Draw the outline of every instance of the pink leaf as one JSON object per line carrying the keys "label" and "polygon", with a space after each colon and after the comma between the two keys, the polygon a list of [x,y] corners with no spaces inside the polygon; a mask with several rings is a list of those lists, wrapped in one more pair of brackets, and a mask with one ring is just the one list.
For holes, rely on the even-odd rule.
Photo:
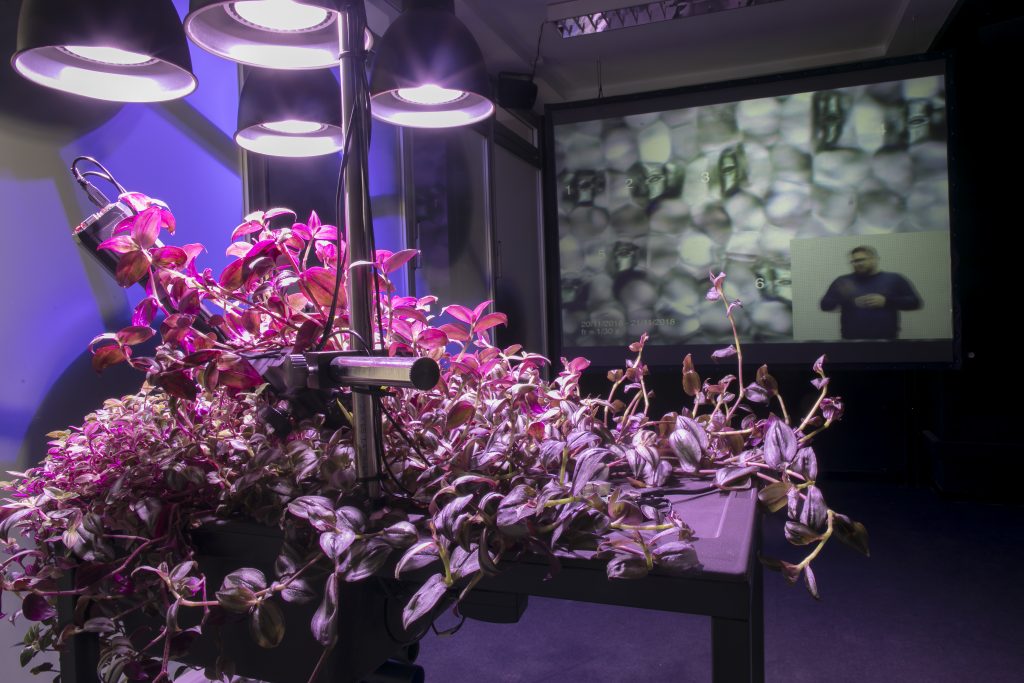
{"label": "pink leaf", "polygon": [[448,343],[448,338],[446,334],[439,329],[431,328],[426,328],[416,336],[415,342],[426,349],[432,349],[442,347]]}
{"label": "pink leaf", "polygon": [[187,355],[183,360],[186,365],[193,366],[204,364],[219,357],[222,353],[221,351],[213,349],[204,349]]}
{"label": "pink leaf", "polygon": [[245,261],[240,259],[235,261],[227,266],[222,272],[219,278],[219,282],[221,286],[229,290],[236,290],[244,283],[244,271]]}
{"label": "pink leaf", "polygon": [[205,249],[201,243],[192,243],[181,246],[187,256],[186,266],[187,265],[191,264]]}
{"label": "pink leaf", "polygon": [[225,251],[225,255],[237,258],[241,258],[245,256],[252,247],[251,243],[243,241],[233,242]]}
{"label": "pink leaf", "polygon": [[437,329],[445,333],[450,341],[466,342],[470,339],[468,330],[463,325],[455,323],[450,323],[439,326]]}
{"label": "pink leaf", "polygon": [[475,332],[481,332],[500,324],[507,325],[507,315],[503,313],[498,313],[497,312],[487,314],[480,318],[473,327]]}
{"label": "pink leaf", "polygon": [[157,382],[169,395],[187,400],[194,400],[198,394],[198,390],[195,383],[183,370],[160,373],[156,378]]}
{"label": "pink leaf", "polygon": [[322,225],[313,232],[313,238],[316,240],[323,241],[336,242],[338,238],[338,228],[332,225]]}
{"label": "pink leaf", "polygon": [[300,223],[294,223],[291,229],[293,234],[306,241],[312,240],[312,234],[307,225]]}
{"label": "pink leaf", "polygon": [[317,229],[321,227],[321,221],[316,211],[311,211],[307,224],[311,232],[315,233]]}
{"label": "pink leaf", "polygon": [[138,246],[130,236],[126,235],[118,235],[106,240],[98,245],[97,249],[101,249],[113,251],[120,254],[125,254],[138,249]]}
{"label": "pink leaf", "polygon": [[122,287],[128,287],[138,282],[144,277],[148,270],[150,264],[148,254],[142,251],[137,250],[123,255],[120,260],[116,269],[115,278],[118,284]]}
{"label": "pink leaf", "polygon": [[459,401],[449,410],[446,421],[446,430],[450,431],[468,422],[473,416],[475,411],[472,403],[468,401]]}
{"label": "pink leaf", "polygon": [[172,213],[167,209],[159,208],[161,223],[170,234],[174,234],[176,227],[176,221]]}
{"label": "pink leaf", "polygon": [[148,248],[154,245],[159,235],[161,220],[161,216],[159,208],[155,207],[151,207],[138,215],[132,225],[131,236],[140,247],[144,248]]}
{"label": "pink leaf", "polygon": [[243,390],[255,388],[263,382],[262,378],[249,363],[242,360],[220,370],[219,385]]}
{"label": "pink leaf", "polygon": [[295,342],[291,353],[296,354],[302,353],[310,347],[321,334],[324,326],[313,320],[307,320],[302,323],[296,336]]}
{"label": "pink leaf", "polygon": [[175,246],[164,246],[153,250],[151,254],[154,260],[154,264],[158,266],[167,266],[172,265],[176,267],[183,267],[188,259],[188,255],[182,248]]}
{"label": "pink leaf", "polygon": [[94,354],[91,361],[93,369],[97,372],[101,372],[106,368],[122,362],[126,360],[127,356],[125,352],[121,347],[114,345],[110,345],[98,349]]}
{"label": "pink leaf", "polygon": [[[309,298],[322,306],[329,306],[334,298],[336,279],[336,270],[318,267],[311,267],[299,275],[300,283]],[[337,288],[338,304],[344,306],[345,301],[345,290],[343,284]]]}
{"label": "pink leaf", "polygon": [[395,271],[416,256],[418,251],[414,249],[406,249],[391,255],[385,261],[382,269],[385,274],[389,274]]}
{"label": "pink leaf", "polygon": [[478,320],[484,312],[493,302],[492,300],[488,300],[477,305],[473,312],[473,319]]}
{"label": "pink leaf", "polygon": [[567,363],[566,366],[572,373],[580,373],[590,366],[590,361],[583,357],[577,357]]}
{"label": "pink leaf", "polygon": [[117,336],[118,342],[122,345],[129,346],[141,343],[146,341],[155,335],[155,330],[147,326],[130,326],[124,328],[117,332]]}
{"label": "pink leaf", "polygon": [[263,217],[264,221],[269,223],[270,220],[279,216],[286,215],[296,216],[295,212],[286,208],[274,208],[266,211]]}
{"label": "pink leaf", "polygon": [[142,300],[134,309],[132,319],[132,325],[147,326],[152,322],[157,310],[157,302],[154,297],[150,296]]}
{"label": "pink leaf", "polygon": [[460,321],[467,324],[471,324],[474,318],[474,315],[472,311],[466,307],[457,304],[453,304],[442,309],[442,313],[446,313]]}
{"label": "pink leaf", "polygon": [[243,236],[261,231],[264,226],[259,222],[253,220],[249,220],[239,225],[232,231],[231,240],[234,241]]}
{"label": "pink leaf", "polygon": [[262,255],[274,256],[278,253],[277,242],[271,238],[267,240],[261,240],[252,245],[250,249],[245,256],[247,260],[252,260]]}
{"label": "pink leaf", "polygon": [[198,314],[201,308],[200,295],[198,290],[189,290],[179,300],[177,307],[180,313],[193,314]]}

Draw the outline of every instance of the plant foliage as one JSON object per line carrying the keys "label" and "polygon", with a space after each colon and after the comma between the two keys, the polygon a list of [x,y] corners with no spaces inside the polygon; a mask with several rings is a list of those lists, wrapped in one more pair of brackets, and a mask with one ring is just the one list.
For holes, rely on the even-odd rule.
{"label": "plant foliage", "polygon": [[[79,632],[100,635],[102,681],[172,679],[172,664],[211,619],[247,618],[256,643],[273,648],[285,637],[280,602],[319,602],[309,628],[327,652],[337,641],[338,581],[359,581],[388,570],[397,578],[428,575],[403,611],[406,626],[422,623],[523,552],[548,557],[555,572],[560,551],[589,549],[606,561],[609,579],[627,579],[700,568],[692,531],[678,514],[645,504],[644,492],[686,479],[705,478],[722,491],[759,486],[760,503],[769,511],[787,510],[786,538],[810,551],[798,563],[764,560],[793,584],[801,578],[815,598],[819,591],[810,564],[833,535],[867,555],[865,527],[830,509],[815,482],[818,466],[811,440],[842,416],[842,401],[829,393],[822,357],[813,367],[817,401],[803,417],[791,416],[767,367],[745,380],[739,339],[713,355],[736,360],[737,374],[702,380],[688,355],[682,362],[682,386],[690,404],[664,416],[651,416],[643,355],[646,336],[631,345],[624,369],[609,372],[610,390],[604,397],[581,396],[579,381],[589,361],[565,358],[553,380],[543,376],[547,360],[518,346],[498,348],[489,331],[507,321],[486,302],[474,308],[451,304],[437,312],[435,298],[398,296],[388,277],[413,257],[413,251],[378,251],[374,263],[345,264],[345,246],[337,229],[312,215],[302,224],[286,209],[252,214],[232,232],[231,263],[218,275],[196,265],[202,245],[164,246],[157,236],[175,229],[172,214],[155,204],[119,226],[103,247],[119,254],[118,282],[147,288],[128,328],[95,337],[90,344],[96,371],[124,361],[147,374],[139,393],[107,401],[78,426],[52,433],[46,460],[7,483],[0,528],[7,555],[2,564],[2,589],[23,596],[20,616],[32,622],[21,657],[26,666],[39,651],[63,648]],[[257,368],[260,362],[283,351],[362,349],[365,342],[392,355],[427,356],[440,362],[442,379],[429,391],[381,390],[384,506],[369,508],[356,481],[348,389],[327,392],[315,409],[299,410],[295,399],[268,388]],[[190,532],[208,521],[237,517],[282,528],[284,541],[273,577],[244,566],[212,586],[199,568]],[[376,338],[360,341],[348,329],[345,281],[354,267],[374,269]],[[740,303],[727,297],[721,275],[711,277],[708,299],[721,300],[728,319]],[[73,622],[60,622],[54,605],[59,595],[78,598]],[[200,626],[184,627],[178,616],[189,609],[201,614]],[[149,629],[126,626],[134,612],[152,616]],[[220,660],[211,675],[228,677],[231,664]]]}

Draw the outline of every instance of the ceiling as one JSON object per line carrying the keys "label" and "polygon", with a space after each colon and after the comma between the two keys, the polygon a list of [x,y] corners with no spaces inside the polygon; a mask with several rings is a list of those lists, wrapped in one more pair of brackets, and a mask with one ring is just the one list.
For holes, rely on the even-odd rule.
{"label": "ceiling", "polygon": [[[926,52],[956,6],[958,0],[778,0],[764,4],[765,0],[720,0],[720,4],[739,8],[572,38],[562,38],[551,19],[642,4],[642,0],[455,0],[456,13],[473,33],[484,52],[491,74],[502,71],[529,72],[543,25],[536,75],[540,104],[594,98],[600,86],[606,96],[770,74]],[[393,16],[401,0],[371,0],[372,4]]]}

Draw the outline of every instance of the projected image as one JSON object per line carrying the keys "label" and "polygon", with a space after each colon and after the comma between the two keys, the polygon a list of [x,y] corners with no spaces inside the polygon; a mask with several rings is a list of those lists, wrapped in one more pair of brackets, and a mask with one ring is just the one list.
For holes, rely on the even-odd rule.
{"label": "projected image", "polygon": [[[840,332],[840,317],[856,318],[839,303],[832,316],[819,305],[832,280],[851,271],[850,253],[837,252],[843,268],[804,290],[794,263],[794,244],[824,244],[829,239],[851,240],[849,246],[883,244],[885,236],[941,233],[945,261],[925,263],[927,250],[909,250],[942,281],[928,285],[946,293],[940,300],[949,303],[949,225],[945,97],[943,76],[928,77],[581,122],[554,126],[563,346],[598,346],[627,343],[647,331],[653,344],[718,343],[732,339],[719,303],[704,300],[709,271],[727,273],[727,294],[744,302],[737,319],[743,338],[758,342],[787,342],[816,339],[857,340]],[[944,324],[927,327],[924,338],[951,338],[948,311],[938,302],[927,313]],[[802,327],[800,312],[813,311]],[[894,306],[893,298],[879,308]]]}

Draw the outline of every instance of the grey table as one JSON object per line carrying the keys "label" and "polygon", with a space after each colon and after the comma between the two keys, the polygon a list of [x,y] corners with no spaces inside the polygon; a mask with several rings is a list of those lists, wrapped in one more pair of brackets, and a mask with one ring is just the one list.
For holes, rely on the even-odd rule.
{"label": "grey table", "polygon": [[[642,580],[607,580],[604,563],[579,554],[561,556],[561,572],[547,580],[548,562],[538,557],[507,563],[501,575],[484,580],[470,593],[464,610],[469,614],[499,615],[520,609],[526,595],[710,616],[711,620],[713,682],[717,683],[764,682],[762,573],[758,557],[760,534],[756,490],[702,493],[693,490],[666,492],[663,503],[673,506],[696,532],[695,546],[702,568],[684,575],[669,575],[655,571]],[[416,585],[382,580],[341,585],[338,644],[319,680],[334,683],[351,683],[360,679],[409,643],[403,641],[400,612]],[[288,635],[280,648],[264,651],[252,643],[244,623],[226,626],[219,635],[220,644],[239,663],[238,674],[278,683],[304,681],[322,650],[309,634],[309,620],[316,604],[303,606],[285,605]],[[249,524],[230,523],[214,529],[199,530],[194,537],[201,553],[200,562],[212,585],[218,586],[222,577],[238,566],[256,566],[270,575],[282,537],[276,530]],[[96,680],[96,642],[78,635],[60,658],[63,683],[91,683]],[[186,659],[191,663],[212,662],[217,652],[211,639],[198,639]],[[68,598],[59,605],[62,620],[69,618],[74,606]]]}

